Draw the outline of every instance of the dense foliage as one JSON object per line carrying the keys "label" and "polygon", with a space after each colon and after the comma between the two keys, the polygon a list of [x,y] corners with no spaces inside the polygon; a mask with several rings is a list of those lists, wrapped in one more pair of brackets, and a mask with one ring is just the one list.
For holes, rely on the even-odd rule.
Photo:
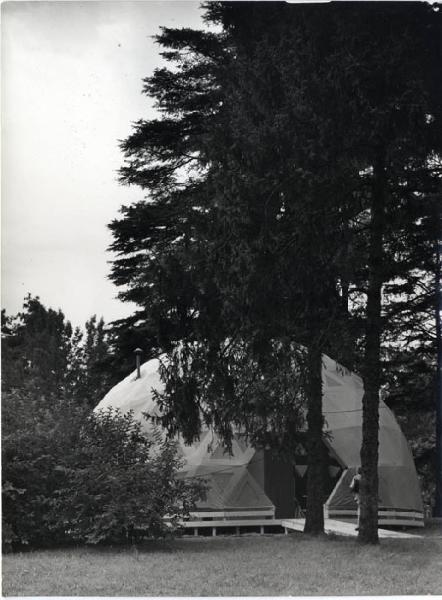
{"label": "dense foliage", "polygon": [[85,409],[65,398],[59,400],[50,396],[45,398],[32,391],[14,390],[2,394],[2,531],[4,548],[26,545],[44,545],[55,544],[66,539],[65,521],[60,499],[60,491],[66,487],[68,479],[64,467],[70,466],[78,438],[81,425],[86,415]]}
{"label": "dense foliage", "polygon": [[[266,15],[254,15],[255,36],[249,45],[247,32],[231,30],[227,35],[191,31],[165,30],[158,40],[165,49],[164,56],[179,67],[158,70],[146,82],[145,91],[156,99],[164,118],[136,124],[135,133],[122,144],[128,163],[121,171],[122,181],[148,188],[151,199],[123,210],[124,218],[111,224],[115,239],[113,249],[121,255],[114,263],[113,280],[127,287],[121,296],[150,308],[134,316],[139,325],[150,331],[157,349],[168,352],[171,366],[163,371],[167,388],[161,399],[166,414],[164,422],[172,431],[178,427],[190,441],[199,435],[202,423],[213,426],[229,445],[233,427],[240,425],[254,442],[264,438],[277,414],[284,430],[272,432],[275,440],[283,438],[288,454],[296,444],[296,432],[306,419],[299,419],[299,388],[308,403],[307,423],[311,448],[309,476],[316,475],[309,498],[315,505],[320,529],[323,514],[320,494],[322,441],[321,388],[321,355],[333,335],[329,313],[338,321],[338,294],[334,283],[336,246],[325,233],[336,229],[339,216],[335,203],[339,186],[329,175],[337,166],[331,147],[326,149],[310,128],[299,129],[293,141],[296,121],[314,119],[315,109],[307,71],[320,63],[319,55],[298,57],[288,69],[285,58],[289,43],[298,35],[297,50],[306,39],[301,27],[283,29],[280,48],[268,44]],[[312,169],[321,149],[331,161],[322,160],[323,177],[312,177]],[[285,383],[284,393],[274,394],[275,379]],[[304,343],[306,356],[297,361],[296,346]],[[254,387],[266,401],[251,400]],[[285,94],[267,94],[270,85]],[[217,21],[216,9],[208,11],[210,19]],[[300,369],[310,371],[310,376],[296,376]],[[300,92],[295,83],[301,80],[306,89]]]}
{"label": "dense foliage", "polygon": [[60,309],[56,311],[45,307],[38,298],[28,295],[25,299],[22,311],[16,315],[9,316],[2,312],[2,389],[8,391],[17,389],[35,392],[45,395],[60,395],[74,399],[80,403],[87,403],[91,408],[100,400],[109,389],[111,380],[108,365],[110,358],[110,351],[108,337],[103,319],[98,320],[94,314],[86,323],[84,332],[79,327],[73,328]]}
{"label": "dense foliage", "polygon": [[[111,410],[98,415],[65,398],[46,397],[27,391],[15,390],[4,394],[2,412],[2,492],[3,544],[5,549],[43,546],[74,542],[92,543],[128,541],[131,537],[133,529],[142,529],[144,534],[156,537],[176,530],[178,518],[187,514],[203,491],[203,482],[176,478],[179,464],[174,444],[163,440],[156,434],[147,436],[129,414],[123,415]],[[167,514],[170,518],[167,525],[164,518]]]}
{"label": "dense foliage", "polygon": [[2,313],[2,360],[3,382],[2,411],[2,461],[3,539],[4,547],[43,546],[75,541],[88,543],[115,542],[130,539],[133,529],[143,529],[147,535],[156,536],[176,530],[178,517],[187,513],[204,489],[202,483],[179,479],[177,475],[180,465],[174,444],[165,440],[155,431],[148,435],[143,432],[141,423],[135,422],[130,414],[122,415],[111,410],[101,414],[91,413],[91,408],[99,402],[109,386],[110,379],[108,367],[110,352],[103,320],[97,321],[95,316],[87,321],[84,334],[78,327],[74,330],[61,311],[46,308],[38,299],[27,296],[22,312],[11,318]]}
{"label": "dense foliage", "polygon": [[74,463],[68,470],[69,486],[61,492],[66,511],[70,538],[88,543],[117,542],[131,537],[134,531],[142,532],[146,535],[157,537],[176,531],[180,519],[188,514],[204,490],[203,481],[180,479],[177,475],[180,463],[174,442],[163,439],[160,431],[154,431],[148,436],[143,432],[141,423],[133,419],[130,413],[123,415],[110,409],[105,412],[93,414],[87,418],[81,430]]}

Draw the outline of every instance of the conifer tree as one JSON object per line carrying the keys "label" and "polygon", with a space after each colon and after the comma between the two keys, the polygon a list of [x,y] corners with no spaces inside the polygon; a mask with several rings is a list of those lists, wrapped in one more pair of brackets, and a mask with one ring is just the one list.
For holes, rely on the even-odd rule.
{"label": "conifer tree", "polygon": [[[389,5],[355,11],[351,9],[347,27],[341,28],[343,45],[347,49],[348,57],[357,67],[348,66],[345,77],[337,79],[341,86],[349,78],[347,93],[348,118],[356,137],[353,141],[354,152],[365,162],[365,194],[368,213],[367,264],[364,354],[360,368],[364,379],[363,419],[361,509],[360,540],[366,542],[377,542],[378,484],[377,470],[378,456],[378,411],[381,380],[381,346],[384,335],[388,332],[387,321],[389,315],[401,313],[400,303],[394,301],[394,293],[409,292],[407,310],[410,311],[410,291],[417,288],[416,274],[420,269],[422,274],[434,270],[434,222],[431,218],[434,208],[427,195],[435,190],[440,172],[436,157],[440,149],[440,121],[436,118],[438,101],[433,91],[438,69],[437,45],[440,33],[437,15],[429,6],[413,4],[409,6]],[[352,102],[349,90],[357,78],[358,88]],[[413,327],[409,321],[404,327]],[[390,292],[390,299],[384,296]]]}
{"label": "conifer tree", "polygon": [[[319,79],[321,56],[307,36],[314,30],[290,20],[286,5],[253,9],[253,37],[248,37],[249,6],[211,5],[208,16],[224,23],[225,38],[218,36],[219,51],[213,52],[214,39],[194,32],[165,31],[158,41],[176,51],[164,53],[168,59],[181,59],[179,72],[159,70],[147,81],[146,91],[158,98],[162,112],[174,116],[174,132],[179,141],[185,137],[187,154],[181,156],[181,141],[171,149],[174,138],[168,134],[171,119],[137,124],[136,131],[122,146],[130,163],[121,170],[124,182],[140,184],[150,191],[151,200],[125,210],[125,218],[110,225],[116,238],[113,248],[123,256],[114,263],[113,280],[130,286],[123,296],[146,305],[146,292],[150,298],[148,318],[157,326],[159,347],[167,351],[172,348],[170,365],[163,370],[167,390],[159,400],[167,414],[163,422],[188,434],[190,441],[198,434],[202,420],[213,425],[229,445],[233,425],[241,425],[255,442],[269,443],[268,422],[276,412],[285,418],[273,434],[285,443],[271,443],[289,452],[296,442],[294,434],[301,421],[299,407],[303,394],[308,398],[307,422],[310,456],[307,530],[315,534],[323,530],[322,487],[323,473],[321,357],[337,317],[338,292],[335,285],[333,237],[340,218],[335,202],[342,187],[342,167],[333,158],[332,138],[314,136],[315,128],[323,127],[324,118],[314,116],[323,91],[308,75],[313,68]],[[186,164],[192,167],[185,182],[173,178]],[[179,56],[175,49],[187,47],[194,52]],[[258,382],[265,400],[257,407]],[[192,365],[184,376],[176,376],[187,362]],[[193,164],[206,167],[200,180]],[[200,100],[212,103],[205,114]],[[271,392],[278,378],[279,397]],[[196,90],[198,94],[198,115],[194,114]],[[189,128],[190,115],[199,128]],[[140,226],[143,235],[129,235]],[[143,287],[144,277],[151,282],[150,289]],[[207,79],[213,83],[204,93]],[[329,176],[335,168],[341,176]],[[262,417],[253,419],[254,410]],[[299,352],[299,343],[307,349]]]}

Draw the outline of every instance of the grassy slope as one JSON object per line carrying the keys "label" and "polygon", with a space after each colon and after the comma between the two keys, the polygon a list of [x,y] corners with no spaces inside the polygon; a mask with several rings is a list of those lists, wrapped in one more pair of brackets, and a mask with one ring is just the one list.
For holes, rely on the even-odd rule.
{"label": "grassy slope", "polygon": [[363,547],[353,540],[338,538],[310,539],[299,533],[287,536],[265,536],[233,538],[201,538],[159,543],[147,543],[138,550],[119,548],[93,549],[87,548],[41,551],[5,556],[3,560],[3,594],[33,596],[50,595],[129,596],[190,595],[205,596],[230,595],[389,595],[442,593],[442,538],[437,536],[416,540],[387,540],[377,547]]}

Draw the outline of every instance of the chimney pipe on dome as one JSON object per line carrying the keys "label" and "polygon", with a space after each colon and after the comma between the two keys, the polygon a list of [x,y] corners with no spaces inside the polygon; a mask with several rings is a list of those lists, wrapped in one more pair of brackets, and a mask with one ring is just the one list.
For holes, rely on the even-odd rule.
{"label": "chimney pipe on dome", "polygon": [[137,379],[141,378],[140,365],[140,358],[142,353],[142,349],[138,348],[137,347],[134,351],[134,352],[136,356],[136,361],[137,375],[136,379]]}

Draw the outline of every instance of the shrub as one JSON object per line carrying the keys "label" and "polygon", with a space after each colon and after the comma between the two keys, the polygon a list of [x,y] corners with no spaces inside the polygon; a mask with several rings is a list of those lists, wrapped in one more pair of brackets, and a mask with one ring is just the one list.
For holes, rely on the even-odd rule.
{"label": "shrub", "polygon": [[[110,410],[97,414],[89,414],[86,409],[66,400],[33,396],[31,392],[13,391],[4,394],[2,420],[3,442],[2,448],[3,542],[4,551],[22,545],[45,546],[72,541],[91,543],[125,541],[133,528],[143,528],[152,536],[158,536],[175,529],[179,518],[185,515],[204,492],[202,483],[175,477],[179,465],[175,444],[162,439],[158,431],[148,438],[130,414],[126,415]],[[171,518],[166,526],[164,518],[167,514]]]}
{"label": "shrub", "polygon": [[84,425],[75,464],[70,477],[70,487],[66,489],[65,504],[69,511],[70,534],[72,538],[90,543],[109,542],[119,542],[128,538],[134,529],[142,530],[148,535],[156,537],[175,531],[180,517],[185,516],[204,492],[202,482],[176,478],[176,473],[180,466],[175,442],[163,440],[158,429],[148,436],[142,431],[141,423],[134,420],[131,413],[124,415],[109,408],[104,412],[90,415]]}
{"label": "shrub", "polygon": [[79,433],[87,410],[65,399],[46,398],[30,391],[15,390],[3,393],[2,404],[2,505],[3,545],[5,550],[15,545],[45,545],[63,541],[65,534],[63,523],[58,514],[59,494],[68,484],[67,474],[58,468],[62,464],[65,468],[73,459],[73,449],[78,445]]}

